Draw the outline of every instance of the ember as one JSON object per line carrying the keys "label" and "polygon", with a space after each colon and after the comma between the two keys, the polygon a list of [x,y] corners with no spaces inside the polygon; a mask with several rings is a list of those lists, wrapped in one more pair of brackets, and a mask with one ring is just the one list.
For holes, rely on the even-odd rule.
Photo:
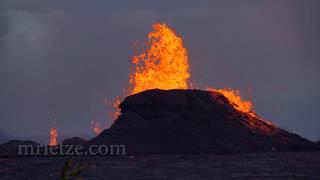
{"label": "ember", "polygon": [[101,133],[103,129],[102,128],[99,122],[97,121],[91,121],[92,128],[95,134],[97,135]]}

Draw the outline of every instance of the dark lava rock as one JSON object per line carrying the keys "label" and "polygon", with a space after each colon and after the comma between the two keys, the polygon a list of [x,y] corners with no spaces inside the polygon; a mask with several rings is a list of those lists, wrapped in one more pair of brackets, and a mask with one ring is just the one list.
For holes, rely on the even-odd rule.
{"label": "dark lava rock", "polygon": [[105,130],[95,138],[90,141],[89,144],[104,144],[109,145],[113,144],[122,145],[126,145],[126,150],[128,154],[167,154],[214,153],[218,154],[223,153],[242,153],[249,152],[282,151],[313,150],[317,147],[315,144],[295,134],[290,133],[256,116],[252,116],[246,113],[237,111],[222,94],[215,92],[196,90],[161,90],[156,89],[142,92],[128,97],[120,104],[121,114],[111,128]]}
{"label": "dark lava rock", "polygon": [[74,137],[72,138],[66,139],[61,143],[64,145],[86,145],[88,141],[80,138],[78,137]]}
{"label": "dark lava rock", "polygon": [[31,146],[35,147],[39,145],[39,144],[33,141],[14,140],[11,140],[5,143],[0,145],[0,155],[9,155],[7,156],[16,155],[19,151],[19,146],[22,145]]}

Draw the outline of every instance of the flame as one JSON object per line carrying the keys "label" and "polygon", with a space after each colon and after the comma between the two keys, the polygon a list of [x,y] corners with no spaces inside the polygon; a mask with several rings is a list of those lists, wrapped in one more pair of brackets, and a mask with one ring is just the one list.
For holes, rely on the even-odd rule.
{"label": "flame", "polygon": [[50,131],[50,139],[49,146],[54,146],[58,145],[58,139],[57,141],[58,136],[58,132],[57,128],[51,128]]}
{"label": "flame", "polygon": [[153,30],[147,35],[147,39],[145,42],[145,52],[132,57],[132,62],[135,67],[133,72],[130,76],[129,86],[129,95],[133,94],[150,89],[188,89],[188,80],[190,76],[190,71],[188,57],[186,48],[184,48],[182,39],[171,29],[164,23],[157,23],[153,25]]}

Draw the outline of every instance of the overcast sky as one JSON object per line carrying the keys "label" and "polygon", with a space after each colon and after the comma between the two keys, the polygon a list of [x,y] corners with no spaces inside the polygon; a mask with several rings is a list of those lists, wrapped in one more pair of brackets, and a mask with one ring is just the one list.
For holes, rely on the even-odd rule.
{"label": "overcast sky", "polygon": [[122,90],[127,87],[131,64],[130,57],[133,53],[133,43],[148,33],[151,29],[152,24],[159,21],[168,23],[183,38],[185,46],[188,49],[192,74],[191,81],[198,87],[212,86],[219,88],[228,87],[239,89],[245,93],[250,87],[253,91],[253,100],[257,113],[284,128],[313,140],[320,140],[320,121],[319,117],[320,97],[319,93],[320,83],[319,77],[320,73],[320,0],[279,0],[249,1],[243,0],[199,1],[189,0],[147,1],[57,0],[0,0],[0,7],[0,132],[18,137],[31,138],[37,136],[46,136],[53,118],[56,118],[56,124],[62,136],[78,136],[93,135],[90,126],[90,121],[95,120],[110,124],[107,114],[110,109],[104,103],[105,98],[111,98],[122,94]]}

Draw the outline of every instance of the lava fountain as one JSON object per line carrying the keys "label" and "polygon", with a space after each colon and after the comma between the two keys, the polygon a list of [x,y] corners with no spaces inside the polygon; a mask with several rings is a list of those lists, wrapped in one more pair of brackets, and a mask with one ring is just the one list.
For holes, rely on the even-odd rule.
{"label": "lava fountain", "polygon": [[58,132],[57,128],[51,128],[50,131],[50,140],[48,145],[50,146],[54,146],[58,145],[58,139],[57,141],[58,137]]}
{"label": "lava fountain", "polygon": [[119,105],[124,97],[151,89],[185,89],[189,88],[188,81],[190,77],[190,69],[187,50],[183,45],[183,40],[175,32],[164,23],[157,23],[153,25],[153,29],[147,36],[142,48],[142,52],[132,57],[133,72],[131,74],[129,78],[129,88],[125,92],[123,97],[118,96],[112,105],[114,109],[114,113],[111,113],[111,118],[115,120],[120,114]]}
{"label": "lava fountain", "polygon": [[184,48],[182,38],[176,35],[177,34],[164,23],[158,23],[153,25],[153,30],[147,35],[147,39],[145,42],[145,51],[138,55],[133,56],[132,62],[135,67],[133,72],[130,76],[130,80],[129,95],[133,94],[150,89],[188,89],[188,80],[190,76],[190,70],[187,52],[186,48]]}
{"label": "lava fountain", "polygon": [[[123,97],[118,96],[112,105],[115,110],[112,114],[112,119],[116,120],[120,113],[119,105],[123,98],[127,96],[151,89],[162,89],[166,90],[171,89],[188,89],[191,87],[188,81],[191,75],[187,49],[184,47],[182,38],[176,34],[174,30],[164,23],[157,23],[153,25],[153,29],[147,36],[142,48],[142,52],[132,57],[133,70],[129,78],[129,87],[125,92]],[[240,112],[245,113],[253,117],[257,117],[256,113],[253,110],[253,105],[251,101],[245,100],[241,97],[239,91],[229,88],[218,89],[214,88],[209,88],[206,90],[218,92],[224,95],[233,107]]]}

